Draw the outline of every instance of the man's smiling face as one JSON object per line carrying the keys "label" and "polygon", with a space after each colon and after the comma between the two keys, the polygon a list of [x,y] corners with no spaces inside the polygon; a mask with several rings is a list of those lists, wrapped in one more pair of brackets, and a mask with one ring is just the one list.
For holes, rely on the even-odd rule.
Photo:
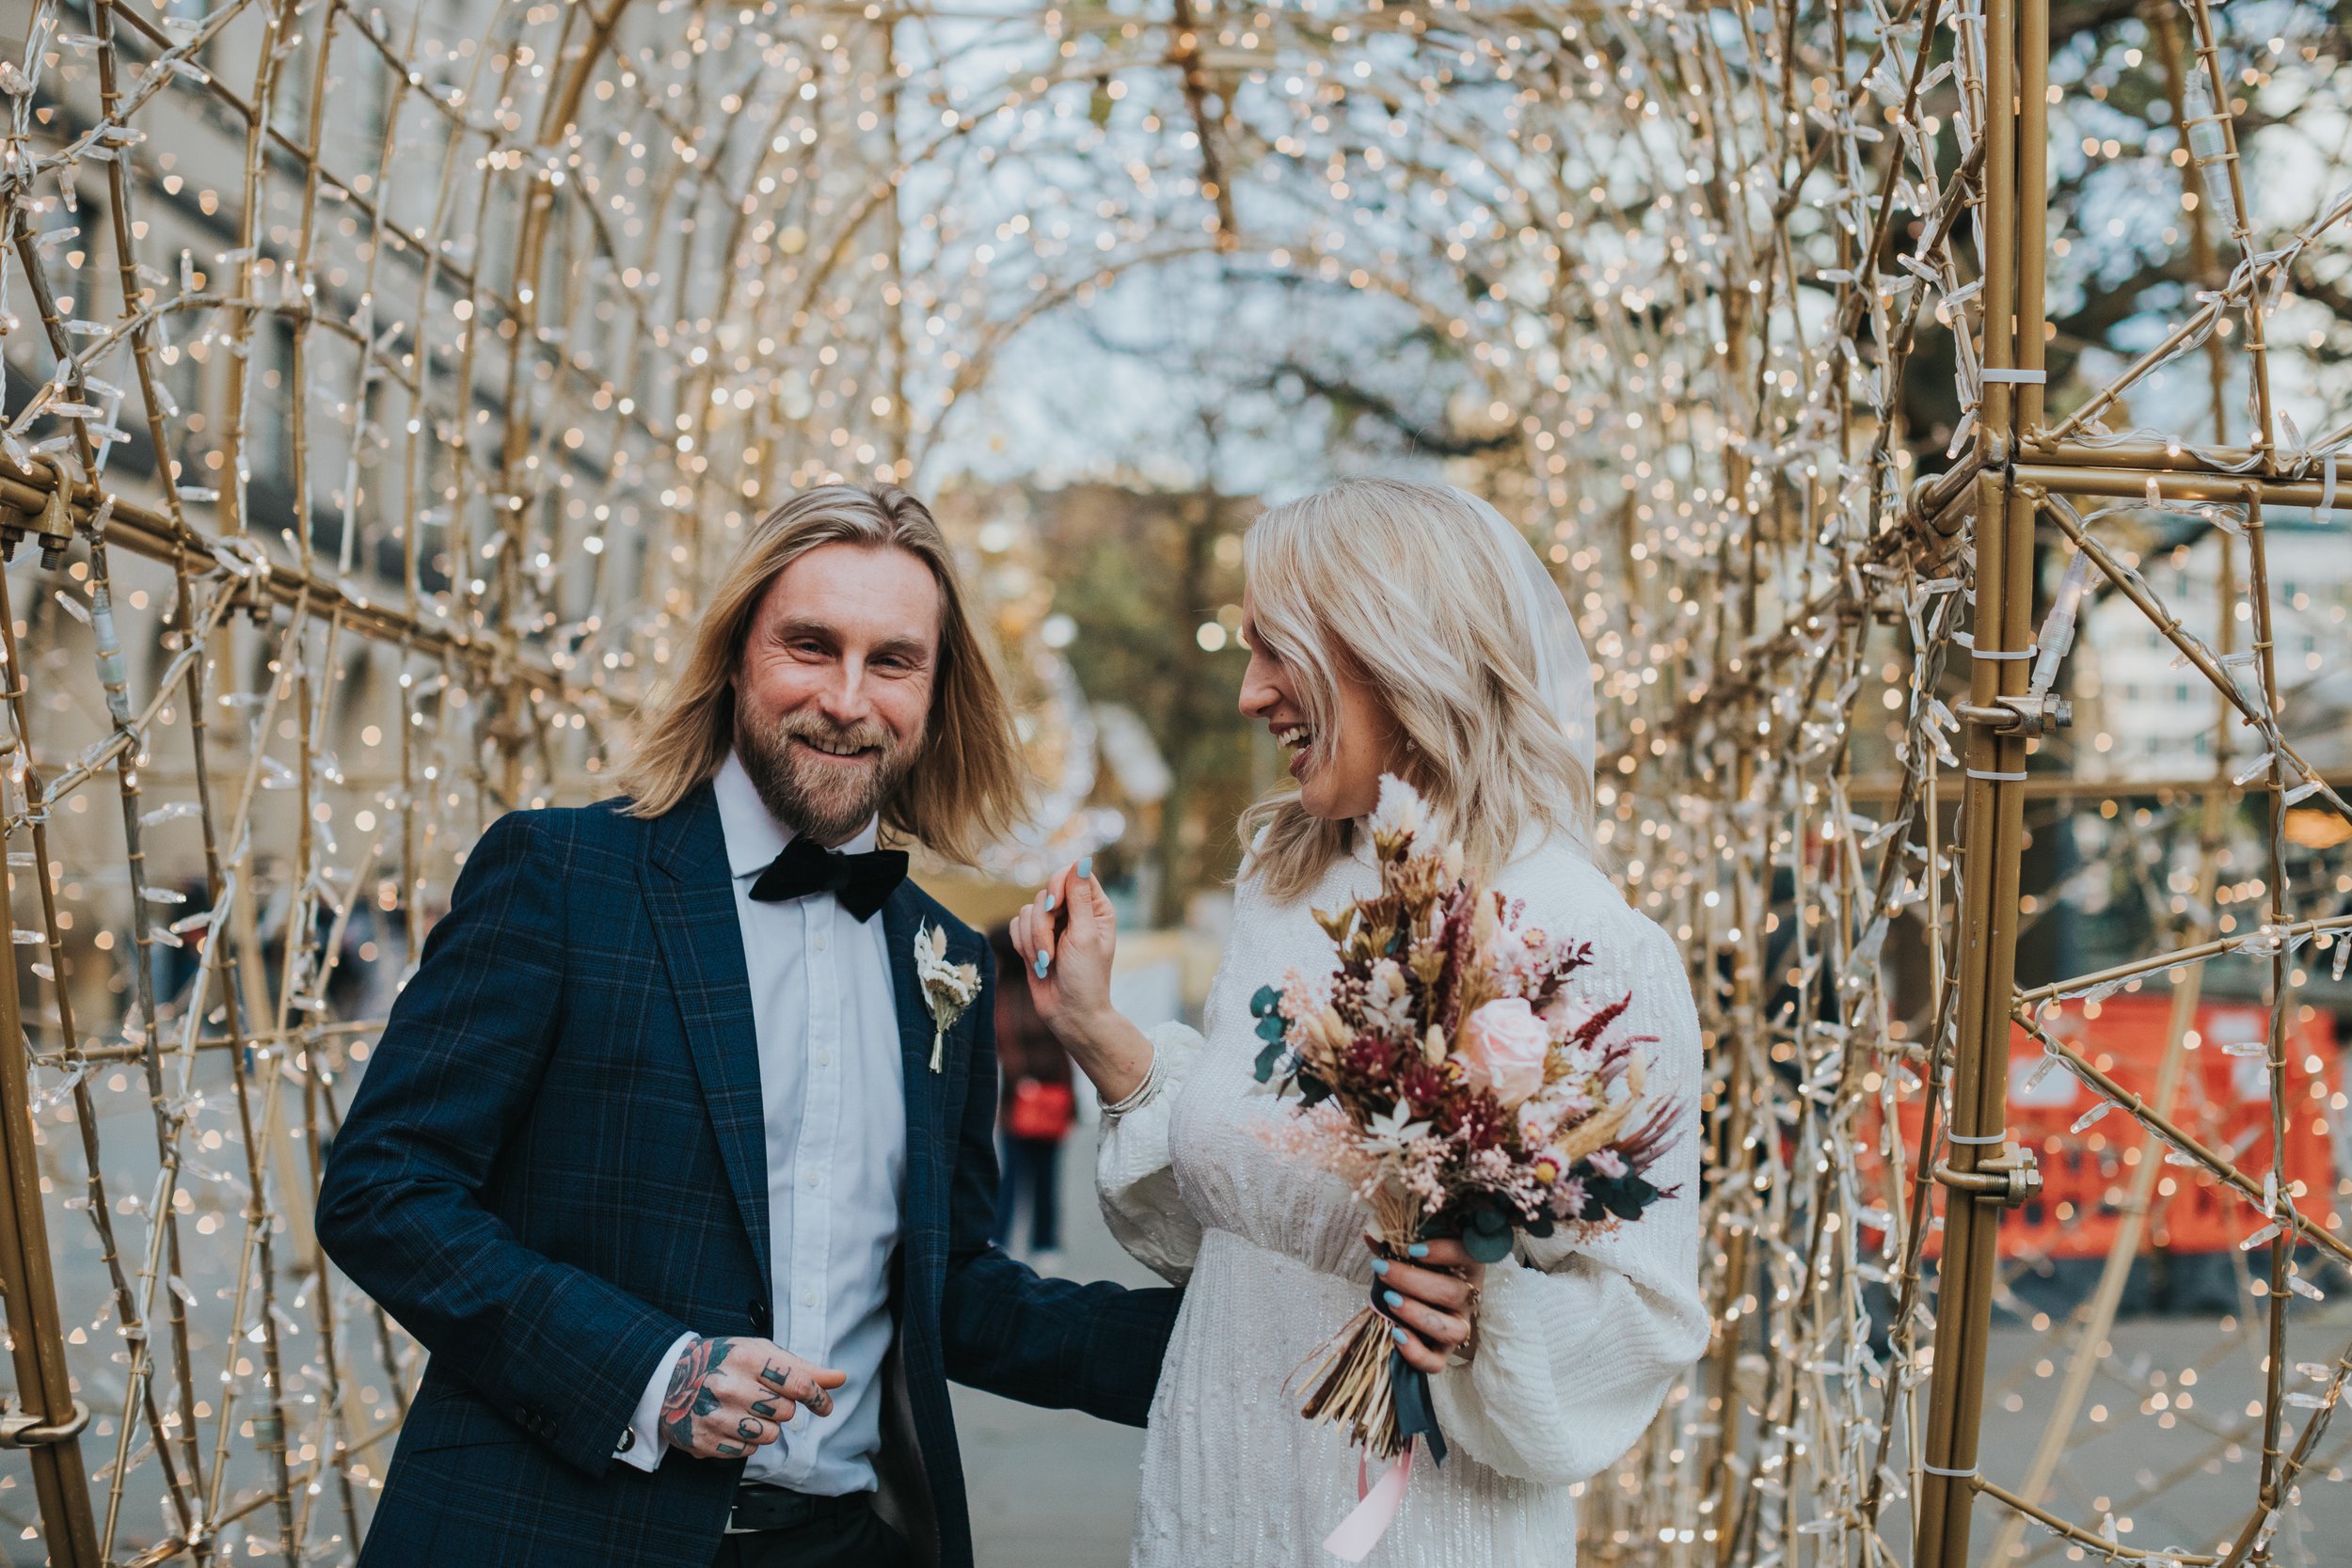
{"label": "man's smiling face", "polygon": [[920,753],[935,680],[943,606],[941,592],[929,567],[914,555],[895,547],[834,543],[799,556],[770,586],[754,615],[736,679],[736,749],[771,814],[795,832],[833,847],[856,836],[885,802]]}

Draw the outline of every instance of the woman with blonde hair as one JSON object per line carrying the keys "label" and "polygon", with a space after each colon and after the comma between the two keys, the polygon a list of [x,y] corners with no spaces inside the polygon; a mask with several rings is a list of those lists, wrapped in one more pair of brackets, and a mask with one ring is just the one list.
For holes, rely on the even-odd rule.
{"label": "woman with blonde hair", "polygon": [[[1132,1255],[1188,1290],[1152,1404],[1133,1560],[1140,1568],[1289,1568],[1327,1561],[1324,1537],[1359,1501],[1359,1456],[1337,1428],[1306,1422],[1284,1381],[1378,1286],[1405,1358],[1431,1376],[1432,1402],[1453,1457],[1415,1476],[1398,1517],[1369,1560],[1422,1568],[1489,1568],[1573,1562],[1576,1483],[1611,1465],[1636,1440],[1709,1336],[1696,1284],[1699,1034],[1685,966],[1661,929],[1630,908],[1590,859],[1595,741],[1591,667],[1561,594],[1523,536],[1487,504],[1457,489],[1359,480],[1267,512],[1248,534],[1243,710],[1290,752],[1294,784],[1251,810],[1230,942],[1200,1032],[1167,1024],[1146,1035],[1108,1003],[1116,919],[1087,863],[1062,873],[1013,925],[1040,1011],[1099,1088],[1106,1113],[1097,1180],[1105,1218]],[[1673,1195],[1609,1234],[1569,1226],[1485,1267],[1452,1240],[1420,1243],[1408,1260],[1375,1258],[1365,1210],[1343,1180],[1279,1154],[1261,1133],[1292,1110],[1257,1090],[1252,991],[1288,971],[1328,973],[1333,946],[1312,917],[1377,886],[1364,818],[1375,809],[1383,773],[1405,778],[1532,926],[1591,942],[1593,960],[1569,985],[1588,1007],[1632,997],[1623,1027],[1648,1039],[1648,1083],[1680,1116],[1657,1180]]]}

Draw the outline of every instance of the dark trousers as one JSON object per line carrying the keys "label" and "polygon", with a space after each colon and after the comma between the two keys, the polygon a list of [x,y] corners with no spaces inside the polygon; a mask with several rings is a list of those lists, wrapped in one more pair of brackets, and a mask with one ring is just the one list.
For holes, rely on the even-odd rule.
{"label": "dark trousers", "polygon": [[1017,1138],[1004,1133],[999,1139],[1001,1173],[993,1237],[1000,1246],[1009,1246],[1025,1195],[1031,1207],[1030,1242],[1031,1251],[1048,1251],[1058,1247],[1058,1211],[1057,1170],[1062,1140]]}
{"label": "dark trousers", "polygon": [[788,1529],[724,1535],[711,1568],[912,1568],[914,1559],[906,1542],[869,1508]]}

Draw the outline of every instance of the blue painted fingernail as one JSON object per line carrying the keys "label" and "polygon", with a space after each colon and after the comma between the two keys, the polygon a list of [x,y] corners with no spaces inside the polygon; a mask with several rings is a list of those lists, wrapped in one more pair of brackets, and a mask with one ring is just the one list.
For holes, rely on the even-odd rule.
{"label": "blue painted fingernail", "polygon": [[1390,1260],[1375,1257],[1371,1263],[1375,1275],[1385,1276],[1390,1267]]}
{"label": "blue painted fingernail", "polygon": [[1089,879],[1092,875],[1093,861],[1091,855],[1082,859],[1078,863],[1076,873],[1081,879]]}
{"label": "blue painted fingernail", "polygon": [[1056,908],[1057,898],[1049,893],[1043,898],[1043,910],[1049,913]]}
{"label": "blue painted fingernail", "polygon": [[1416,1243],[1409,1245],[1406,1250],[1408,1257],[1418,1259],[1425,1258],[1428,1252],[1427,1243]]}
{"label": "blue painted fingernail", "polygon": [[1039,978],[1046,977],[1050,970],[1051,957],[1047,951],[1040,950],[1035,962],[1035,972]]}
{"label": "blue painted fingernail", "polygon": [[1392,1308],[1401,1307],[1403,1301],[1401,1294],[1393,1290],[1383,1291],[1383,1298],[1387,1305]]}
{"label": "blue painted fingernail", "polygon": [[1409,1338],[1406,1330],[1401,1327],[1392,1327],[1391,1332],[1392,1337],[1396,1343],[1403,1345],[1409,1343]]}

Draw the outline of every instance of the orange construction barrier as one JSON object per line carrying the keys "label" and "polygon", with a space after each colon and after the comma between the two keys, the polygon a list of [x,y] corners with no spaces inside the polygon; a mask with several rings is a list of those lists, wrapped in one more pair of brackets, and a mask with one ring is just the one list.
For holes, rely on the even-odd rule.
{"label": "orange construction barrier", "polygon": [[[2035,1151],[2044,1180],[2042,1196],[2002,1218],[1998,1250],[2007,1259],[2105,1257],[2114,1242],[2134,1166],[2141,1157],[2168,1158],[2162,1144],[2144,1157],[2142,1128],[2121,1107],[2090,1117],[2106,1100],[2061,1064],[2048,1067],[2038,1040],[2022,1029],[2012,1029],[2009,1099],[2010,1133]],[[2257,1180],[2271,1166],[2271,1135],[2265,1053],[2267,1012],[2260,1004],[2215,1002],[2199,1006],[2170,1117],[2176,1125]],[[2286,1173],[2299,1211],[2332,1230],[2341,1223],[2334,1203],[2339,1164],[2332,1129],[2344,1102],[2341,1053],[2330,1016],[2314,1011],[2290,1020],[2286,1035],[2287,1123]],[[2071,1001],[2042,1018],[2042,1026],[2135,1094],[2153,1097],[2171,1009],[2169,994],[2159,990],[2114,995],[2100,1002]],[[2256,1205],[2194,1164],[2167,1164],[2156,1183],[2142,1248],[2185,1253],[2219,1252],[2238,1245],[2264,1226]],[[1922,1107],[1916,1096],[1903,1102],[1899,1116],[1909,1160],[1916,1158]],[[1927,1238],[1927,1257],[1938,1255],[1941,1226]]]}

